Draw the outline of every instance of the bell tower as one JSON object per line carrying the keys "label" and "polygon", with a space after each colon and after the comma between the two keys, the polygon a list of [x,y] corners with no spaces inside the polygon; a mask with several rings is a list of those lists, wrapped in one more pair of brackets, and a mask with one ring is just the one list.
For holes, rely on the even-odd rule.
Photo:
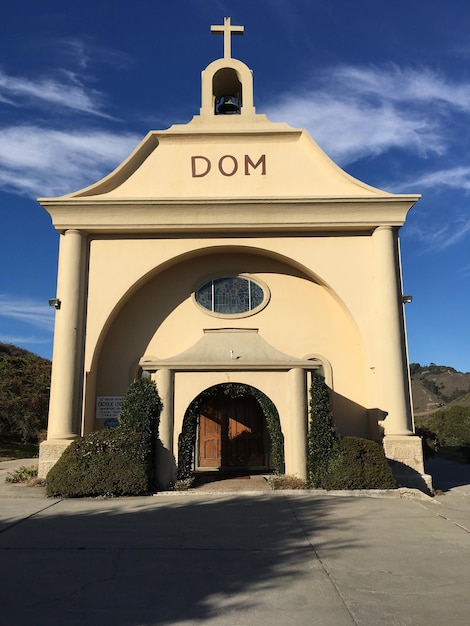
{"label": "bell tower", "polygon": [[223,34],[224,40],[224,56],[209,64],[202,74],[202,105],[200,111],[200,117],[206,120],[216,117],[223,118],[228,115],[245,119],[256,114],[253,102],[253,78],[251,70],[243,63],[231,56],[231,35],[242,35],[245,27],[232,25],[230,17],[224,17],[224,25],[211,25],[211,32],[215,34]]}

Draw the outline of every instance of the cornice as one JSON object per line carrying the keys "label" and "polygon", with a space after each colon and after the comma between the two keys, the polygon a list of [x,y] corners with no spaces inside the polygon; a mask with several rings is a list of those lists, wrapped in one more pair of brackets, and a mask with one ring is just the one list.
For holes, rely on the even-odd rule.
{"label": "cornice", "polygon": [[69,229],[80,229],[90,232],[153,233],[226,232],[294,232],[360,230],[369,230],[381,225],[402,226],[407,214],[420,195],[388,195],[383,197],[267,198],[234,198],[230,199],[212,198],[125,198],[117,199],[67,198],[39,199],[40,203],[50,213],[55,228],[62,232]]}

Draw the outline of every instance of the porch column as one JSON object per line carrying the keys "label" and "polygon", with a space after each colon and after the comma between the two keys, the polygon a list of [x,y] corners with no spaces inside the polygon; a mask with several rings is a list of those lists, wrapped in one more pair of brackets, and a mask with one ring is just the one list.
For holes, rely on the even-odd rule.
{"label": "porch column", "polygon": [[380,424],[384,429],[383,447],[386,457],[394,462],[394,472],[399,484],[424,488],[430,487],[430,478],[425,476],[421,439],[413,434],[410,387],[402,295],[401,272],[398,242],[398,230],[390,226],[380,226],[373,232],[375,251],[376,327],[378,388],[379,410],[386,415]]}
{"label": "porch column", "polygon": [[399,261],[397,228],[389,226],[380,226],[373,232],[375,251],[375,289],[377,356],[377,370],[379,374],[379,409],[386,413],[383,425],[385,435],[411,435],[413,431],[407,355],[404,324],[400,265]]}
{"label": "porch column", "polygon": [[290,441],[286,439],[285,451],[286,457],[286,473],[295,475],[304,480],[307,478],[307,459],[306,455],[307,447],[307,415],[306,376],[305,371],[301,368],[295,368],[288,371],[289,399],[289,409],[290,407],[288,434]]}
{"label": "porch column", "polygon": [[79,230],[68,230],[61,236],[58,272],[57,292],[56,296],[60,302],[60,307],[56,310],[52,367],[50,400],[47,441],[41,444],[39,464],[39,475],[45,475],[73,439],[80,435],[83,379],[83,353],[85,302],[85,256],[86,239]]}
{"label": "porch column", "polygon": [[173,452],[174,422],[174,374],[172,370],[168,369],[157,370],[155,376],[155,380],[157,387],[163,406],[160,417],[159,432],[159,437],[160,441],[157,444],[157,480],[161,488],[167,488],[170,484],[176,480],[176,464]]}

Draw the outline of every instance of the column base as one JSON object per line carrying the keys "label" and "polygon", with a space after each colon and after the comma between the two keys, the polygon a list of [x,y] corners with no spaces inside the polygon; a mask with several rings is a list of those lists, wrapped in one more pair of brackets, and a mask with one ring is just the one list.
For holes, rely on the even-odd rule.
{"label": "column base", "polygon": [[432,479],[430,475],[425,474],[423,452],[421,438],[414,435],[407,436],[403,435],[388,435],[383,438],[383,446],[385,454],[390,463],[395,478],[400,486],[414,488],[418,489],[429,494],[433,494]]}
{"label": "column base", "polygon": [[58,460],[68,446],[72,443],[73,439],[51,439],[42,442],[39,447],[39,456],[38,477],[45,479],[48,473]]}
{"label": "column base", "polygon": [[160,489],[167,489],[176,482],[177,472],[177,466],[173,455],[169,450],[165,448],[160,440],[158,439],[156,449],[156,481]]}

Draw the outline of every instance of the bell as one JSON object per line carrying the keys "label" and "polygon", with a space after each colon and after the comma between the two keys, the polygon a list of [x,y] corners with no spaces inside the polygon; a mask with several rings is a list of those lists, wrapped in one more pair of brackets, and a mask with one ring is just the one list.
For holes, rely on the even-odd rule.
{"label": "bell", "polygon": [[221,98],[221,102],[218,106],[217,110],[219,114],[230,114],[237,113],[241,110],[236,97],[232,96],[224,96]]}

